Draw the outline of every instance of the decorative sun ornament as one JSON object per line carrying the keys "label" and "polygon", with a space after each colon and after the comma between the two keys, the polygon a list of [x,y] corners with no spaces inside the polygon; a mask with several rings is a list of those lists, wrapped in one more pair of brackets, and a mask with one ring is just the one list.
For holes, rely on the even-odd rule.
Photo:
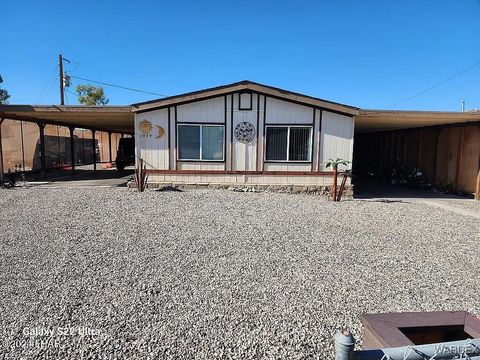
{"label": "decorative sun ornament", "polygon": [[240,122],[235,128],[235,132],[234,130],[236,140],[242,143],[247,144],[249,143],[255,138],[256,134],[255,128],[251,123],[247,122]]}
{"label": "decorative sun ornament", "polygon": [[151,132],[153,127],[151,122],[147,120],[143,120],[139,122],[139,128],[142,137],[149,137],[151,136]]}

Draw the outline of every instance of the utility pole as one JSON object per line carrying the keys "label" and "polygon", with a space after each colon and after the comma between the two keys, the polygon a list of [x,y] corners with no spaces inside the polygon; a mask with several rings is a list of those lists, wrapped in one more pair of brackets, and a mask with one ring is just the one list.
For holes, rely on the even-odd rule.
{"label": "utility pole", "polygon": [[63,65],[63,59],[62,54],[59,54],[59,60],[58,66],[59,64],[59,69],[60,77],[59,75],[60,87],[60,97],[61,105],[64,105],[64,84]]}

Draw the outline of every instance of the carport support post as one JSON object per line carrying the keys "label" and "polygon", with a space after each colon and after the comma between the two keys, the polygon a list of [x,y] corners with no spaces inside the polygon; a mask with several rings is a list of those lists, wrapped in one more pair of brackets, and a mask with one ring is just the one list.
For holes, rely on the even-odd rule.
{"label": "carport support post", "polygon": [[72,175],[76,174],[75,173],[75,150],[74,137],[74,133],[75,127],[69,127],[70,133],[70,143],[71,159],[71,163]]}
{"label": "carport support post", "polygon": [[92,134],[92,140],[93,162],[94,171],[95,171],[97,166],[96,165],[96,149],[95,134],[95,130],[93,129],[91,130]]}
{"label": "carport support post", "polygon": [[40,153],[41,161],[41,173],[44,179],[46,176],[46,154],[45,139],[44,134],[45,124],[41,123],[37,123],[38,127],[39,127],[40,147],[41,155]]}
{"label": "carport support post", "polygon": [[0,185],[2,185],[4,181],[4,177],[3,172],[4,174],[3,162],[3,158],[2,139],[2,134],[1,127],[4,119],[2,118],[0,118]]}
{"label": "carport support post", "polygon": [[[476,184],[475,199],[480,201],[480,156],[479,159],[478,171]],[[1,143],[0,141],[0,145],[1,147]],[[0,150],[1,152],[1,148],[0,146]]]}
{"label": "carport support post", "polygon": [[112,133],[110,132],[108,132],[109,140],[109,162],[112,163]]}

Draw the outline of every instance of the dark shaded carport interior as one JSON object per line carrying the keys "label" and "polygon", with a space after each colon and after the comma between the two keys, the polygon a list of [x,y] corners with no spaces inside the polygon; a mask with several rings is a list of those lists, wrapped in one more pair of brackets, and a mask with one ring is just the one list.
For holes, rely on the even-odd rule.
{"label": "dark shaded carport interior", "polygon": [[407,173],[417,166],[427,179],[436,189],[480,197],[480,112],[456,112],[361,110],[356,118],[354,148],[353,172],[356,177],[356,192],[361,191],[362,186],[367,185],[371,186],[373,182],[387,184],[393,168],[403,168]]}
{"label": "dark shaded carport interior", "polygon": [[45,137],[44,130],[46,125],[54,125],[68,127],[70,136],[71,172],[73,175],[75,173],[74,144],[74,133],[75,129],[83,129],[90,130],[92,135],[93,151],[93,169],[96,170],[97,166],[95,151],[95,133],[100,131],[108,133],[109,139],[109,157],[111,163],[116,154],[112,154],[111,137],[112,133],[118,133],[123,137],[125,134],[134,135],[133,113],[130,106],[81,106],[59,105],[0,105],[0,176],[3,176],[4,171],[3,166],[3,156],[1,136],[1,124],[6,120],[19,120],[25,122],[33,123],[38,126],[39,134],[41,168],[41,172],[44,177],[46,172],[45,159]]}

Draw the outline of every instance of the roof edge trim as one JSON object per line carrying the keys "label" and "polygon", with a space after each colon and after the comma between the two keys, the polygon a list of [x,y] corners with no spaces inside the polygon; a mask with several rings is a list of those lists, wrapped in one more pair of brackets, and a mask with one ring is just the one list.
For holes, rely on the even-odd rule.
{"label": "roof edge trim", "polygon": [[240,82],[220,86],[177,95],[150,101],[132,104],[132,112],[141,112],[150,111],[180,104],[198,101],[205,99],[232,93],[244,90],[249,90],[260,93],[265,95],[300,103],[311,106],[342,113],[352,116],[358,115],[360,109],[356,107],[330,101],[282,89],[245,80]]}

